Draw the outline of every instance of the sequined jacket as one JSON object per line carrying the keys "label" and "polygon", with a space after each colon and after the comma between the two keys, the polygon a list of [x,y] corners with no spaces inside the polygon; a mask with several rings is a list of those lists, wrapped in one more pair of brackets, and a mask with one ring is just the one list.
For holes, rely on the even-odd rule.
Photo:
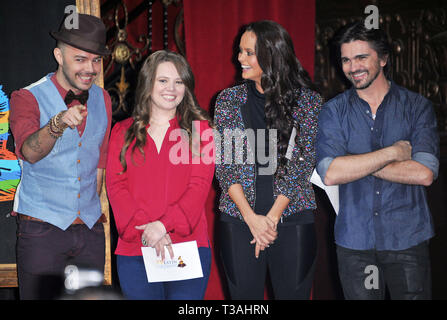
{"label": "sequined jacket", "polygon": [[[219,208],[222,213],[243,219],[236,205],[229,196],[228,189],[233,184],[241,184],[249,205],[254,208],[256,196],[255,191],[255,163],[248,161],[248,155],[251,151],[248,137],[244,135],[245,129],[242,113],[242,107],[247,102],[248,86],[244,84],[223,90],[218,96],[216,102],[214,121],[221,140],[220,144],[221,148],[216,154],[216,176],[221,188]],[[317,131],[318,116],[322,105],[322,99],[319,94],[309,89],[302,88],[297,90],[296,107],[293,114],[299,126],[298,130],[299,134],[297,141],[293,149],[292,156],[286,166],[287,175],[275,174],[273,179],[274,198],[281,194],[287,197],[290,201],[288,206],[283,212],[283,216],[288,216],[307,209],[316,209],[314,190],[309,180],[315,165],[315,139]],[[238,133],[242,135],[243,148],[236,148],[234,140],[231,136],[235,137]],[[227,151],[231,149],[231,154]]]}

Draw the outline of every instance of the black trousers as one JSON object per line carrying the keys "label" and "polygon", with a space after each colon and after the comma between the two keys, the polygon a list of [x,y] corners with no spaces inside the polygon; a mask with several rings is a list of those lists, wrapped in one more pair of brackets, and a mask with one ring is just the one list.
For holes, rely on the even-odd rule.
{"label": "black trousers", "polygon": [[393,251],[359,250],[351,250],[337,245],[337,251],[339,274],[344,294],[346,300],[381,300],[385,298],[386,289],[387,287],[392,300],[414,300],[418,299],[426,300],[431,299],[431,278],[428,240],[418,245],[405,250]]}
{"label": "black trousers", "polygon": [[91,268],[103,272],[105,259],[105,241],[103,224],[99,222],[95,224],[91,230],[85,225],[81,224],[71,226],[65,231],[48,223],[33,221],[19,221],[17,244],[17,263],[20,300],[51,299],[58,298],[63,293],[64,285],[64,270],[67,265],[71,264],[86,268]]}
{"label": "black trousers", "polygon": [[311,292],[314,274],[317,248],[314,223],[305,224],[287,223],[278,223],[278,236],[273,245],[260,253],[259,258],[255,259],[255,245],[249,244],[253,237],[247,225],[239,221],[227,221],[233,218],[228,218],[224,221],[219,221],[219,237],[221,249],[221,255],[231,298],[237,300],[263,300],[266,276],[268,270],[273,289],[274,299],[287,300],[309,299]]}

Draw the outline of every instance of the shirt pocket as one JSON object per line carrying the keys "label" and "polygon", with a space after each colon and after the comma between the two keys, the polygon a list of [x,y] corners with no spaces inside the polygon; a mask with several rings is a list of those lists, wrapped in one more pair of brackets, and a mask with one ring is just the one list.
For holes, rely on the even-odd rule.
{"label": "shirt pocket", "polygon": [[402,140],[411,141],[412,132],[413,132],[412,128],[412,124],[410,120],[403,116],[398,118],[397,114],[394,119],[389,119],[390,123],[386,124],[382,133],[381,140],[381,144],[384,148],[392,145],[398,141]]}

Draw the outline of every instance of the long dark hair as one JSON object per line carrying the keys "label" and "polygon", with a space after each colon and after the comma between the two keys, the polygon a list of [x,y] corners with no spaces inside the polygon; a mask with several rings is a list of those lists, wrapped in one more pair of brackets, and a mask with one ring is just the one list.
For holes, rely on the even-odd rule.
{"label": "long dark hair", "polygon": [[297,89],[304,87],[317,91],[308,73],[302,66],[295,54],[293,43],[289,34],[281,25],[273,21],[263,20],[248,24],[244,32],[253,32],[256,36],[256,42],[255,49],[257,60],[263,72],[261,79],[261,85],[264,91],[265,99],[265,112],[266,124],[268,129],[277,129],[278,135],[278,153],[280,157],[279,165],[282,166],[287,162],[285,157],[293,126],[299,131],[299,125],[293,117],[293,110],[296,105],[297,95]]}
{"label": "long dark hair", "polygon": [[190,148],[192,143],[193,135],[192,125],[194,120],[208,120],[210,126],[212,126],[211,120],[207,112],[198,105],[194,92],[195,81],[192,71],[188,63],[184,57],[177,53],[165,50],[160,50],[151,54],[144,63],[139,73],[135,97],[135,105],[132,113],[133,123],[126,132],[125,139],[120,155],[120,161],[123,167],[123,173],[127,168],[125,157],[127,151],[131,143],[135,138],[135,143],[132,149],[132,154],[137,147],[144,157],[143,147],[146,145],[147,137],[146,128],[150,120],[150,112],[151,98],[158,66],[164,62],[170,62],[174,64],[179,75],[185,86],[185,94],[183,99],[176,109],[176,115],[179,122],[179,126],[188,133]]}

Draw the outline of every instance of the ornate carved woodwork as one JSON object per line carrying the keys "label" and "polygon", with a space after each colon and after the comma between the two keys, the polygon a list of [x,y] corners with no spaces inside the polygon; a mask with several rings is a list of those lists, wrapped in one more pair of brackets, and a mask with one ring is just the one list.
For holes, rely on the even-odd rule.
{"label": "ornate carved woodwork", "polygon": [[[380,13],[380,28],[384,29],[390,37],[393,50],[393,54],[391,58],[391,78],[401,85],[413,91],[418,92],[432,101],[437,115],[439,132],[444,141],[447,136],[447,36],[445,31],[447,27],[447,7],[431,7],[427,3],[427,8],[417,9],[403,9],[399,10],[394,6],[381,6],[379,1],[375,1]],[[334,47],[330,44],[335,33],[343,26],[352,21],[367,17],[362,11],[357,11],[357,15],[349,15],[352,11],[347,10],[344,15],[331,17],[327,15],[319,18],[317,10],[316,41],[315,81],[319,86],[325,98],[328,99],[345,90],[349,85],[344,79],[335,57]],[[328,1],[319,1],[320,5]]]}
{"label": "ornate carved woodwork", "polygon": [[[104,74],[106,75],[106,89],[109,93],[112,99],[113,115],[115,120],[129,116],[132,108],[132,95],[135,89],[138,70],[137,65],[145,59],[153,50],[153,8],[156,0],[143,1],[129,13],[125,1],[121,0],[107,5],[107,12],[103,12],[103,19],[108,27],[108,45],[113,54],[106,60],[106,65]],[[162,7],[162,27],[155,30],[161,30],[163,41],[162,49],[168,49],[169,33],[168,25],[169,25],[168,7],[172,5],[178,6],[182,4],[181,0],[159,0]],[[128,36],[128,27],[131,22],[145,12],[147,10],[147,29],[143,30],[136,38],[137,46],[132,45],[129,41]],[[183,11],[181,10],[175,19],[174,30],[174,39],[179,52],[185,54],[183,35],[181,32],[183,25]],[[113,24],[108,23],[113,20]]]}

